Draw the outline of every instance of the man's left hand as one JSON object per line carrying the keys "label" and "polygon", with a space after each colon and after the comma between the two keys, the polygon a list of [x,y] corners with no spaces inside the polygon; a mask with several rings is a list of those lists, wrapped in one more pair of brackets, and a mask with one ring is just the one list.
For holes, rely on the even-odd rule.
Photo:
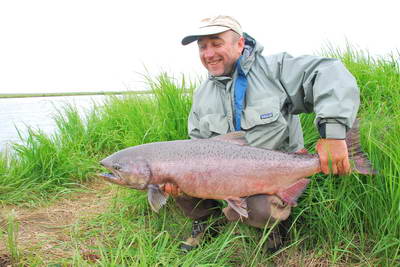
{"label": "man's left hand", "polygon": [[166,193],[174,197],[176,197],[182,194],[182,193],[178,186],[174,184],[170,183],[167,183],[160,187]]}
{"label": "man's left hand", "polygon": [[335,139],[322,139],[322,138],[318,140],[316,147],[320,160],[321,169],[323,173],[328,174],[330,173],[329,161],[333,164],[331,169],[333,174],[337,174],[342,175],[349,174],[351,170],[348,155],[347,145],[345,140]]}

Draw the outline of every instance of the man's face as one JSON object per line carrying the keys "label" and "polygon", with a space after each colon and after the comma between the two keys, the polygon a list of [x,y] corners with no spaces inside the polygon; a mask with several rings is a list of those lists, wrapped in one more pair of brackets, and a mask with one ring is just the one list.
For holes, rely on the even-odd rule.
{"label": "man's face", "polygon": [[216,76],[229,75],[236,61],[240,56],[243,50],[244,46],[244,38],[237,35],[232,31],[227,31],[222,33],[214,35],[206,36],[199,38],[198,42],[199,52],[200,58],[202,63],[211,75]]}

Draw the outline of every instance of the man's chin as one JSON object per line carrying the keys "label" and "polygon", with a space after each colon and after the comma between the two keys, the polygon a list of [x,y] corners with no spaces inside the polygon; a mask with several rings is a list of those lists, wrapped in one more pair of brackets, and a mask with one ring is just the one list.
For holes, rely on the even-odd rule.
{"label": "man's chin", "polygon": [[209,74],[213,76],[222,76],[224,75],[224,71],[222,70],[212,70],[208,69]]}
{"label": "man's chin", "polygon": [[230,70],[229,72],[226,68],[220,67],[222,68],[207,68],[209,74],[213,76],[230,76],[232,71]]}

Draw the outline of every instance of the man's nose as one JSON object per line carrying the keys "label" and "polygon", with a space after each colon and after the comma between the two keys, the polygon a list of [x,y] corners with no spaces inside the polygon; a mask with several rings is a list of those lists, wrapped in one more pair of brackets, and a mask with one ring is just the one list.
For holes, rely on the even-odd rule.
{"label": "man's nose", "polygon": [[209,58],[214,56],[215,52],[213,48],[206,48],[205,50],[204,48],[203,54],[205,58]]}

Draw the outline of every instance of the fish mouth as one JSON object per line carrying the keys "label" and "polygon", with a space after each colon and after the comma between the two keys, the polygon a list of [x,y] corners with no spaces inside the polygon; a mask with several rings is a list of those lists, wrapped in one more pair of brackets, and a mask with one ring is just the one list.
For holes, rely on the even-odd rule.
{"label": "fish mouth", "polygon": [[125,186],[126,184],[126,182],[118,176],[111,172],[109,173],[102,173],[98,174],[99,177],[109,182],[116,184]]}
{"label": "fish mouth", "polygon": [[120,177],[118,177],[113,173],[109,172],[111,173],[101,173],[97,175],[101,177],[103,178],[110,179],[116,179]]}
{"label": "fish mouth", "polygon": [[97,174],[99,177],[108,182],[115,184],[133,189],[141,190],[145,190],[147,188],[147,184],[130,184],[124,179],[116,173],[111,172],[109,173],[103,173]]}

